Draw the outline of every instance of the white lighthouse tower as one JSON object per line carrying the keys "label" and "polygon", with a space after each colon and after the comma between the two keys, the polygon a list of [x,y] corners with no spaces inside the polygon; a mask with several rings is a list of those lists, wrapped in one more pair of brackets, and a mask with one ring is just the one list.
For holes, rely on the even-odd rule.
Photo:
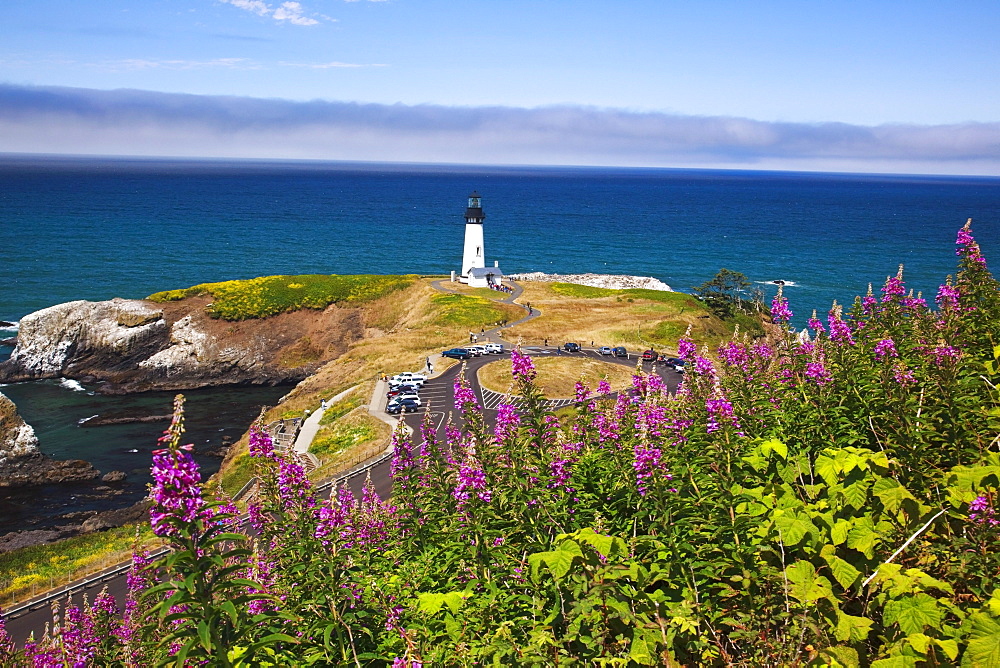
{"label": "white lighthouse tower", "polygon": [[472,270],[485,268],[485,258],[483,226],[485,215],[482,208],[480,195],[475,191],[468,197],[468,206],[465,213],[465,237],[463,257],[461,269],[461,277],[467,283]]}

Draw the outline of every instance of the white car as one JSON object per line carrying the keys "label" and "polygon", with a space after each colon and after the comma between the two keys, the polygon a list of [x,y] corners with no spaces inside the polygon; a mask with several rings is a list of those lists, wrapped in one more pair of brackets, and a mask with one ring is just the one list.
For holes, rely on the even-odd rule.
{"label": "white car", "polygon": [[426,376],[423,374],[411,372],[402,372],[389,379],[390,385],[395,385],[408,384],[420,387],[426,380]]}
{"label": "white car", "polygon": [[411,400],[416,403],[417,406],[422,406],[421,401],[418,394],[413,393],[407,394],[401,394],[394,397],[388,402],[389,404],[396,403],[401,403],[405,400]]}
{"label": "white car", "polygon": [[484,345],[487,353],[494,354],[504,354],[504,348],[503,344],[495,343],[488,343]]}
{"label": "white car", "polygon": [[486,350],[485,346],[479,345],[472,345],[468,346],[465,346],[465,349],[469,351],[472,355],[477,357],[486,354]]}

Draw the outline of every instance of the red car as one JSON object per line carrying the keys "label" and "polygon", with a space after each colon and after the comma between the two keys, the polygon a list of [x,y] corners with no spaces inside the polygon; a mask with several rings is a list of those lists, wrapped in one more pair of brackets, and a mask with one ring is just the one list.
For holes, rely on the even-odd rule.
{"label": "red car", "polygon": [[656,361],[658,357],[656,351],[650,349],[643,352],[642,357],[643,361]]}

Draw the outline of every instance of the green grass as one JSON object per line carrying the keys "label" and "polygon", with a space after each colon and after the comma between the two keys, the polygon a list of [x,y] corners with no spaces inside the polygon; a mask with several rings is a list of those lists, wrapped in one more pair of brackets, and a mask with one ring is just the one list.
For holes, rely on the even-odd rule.
{"label": "green grass", "polygon": [[51,544],[28,547],[0,554],[0,604],[8,604],[12,601],[27,599],[33,595],[128,559],[135,543],[138,529],[138,538],[140,546],[151,546],[156,540],[148,523],[141,523],[75,537]]}
{"label": "green grass", "polygon": [[343,419],[330,426],[320,430],[310,446],[309,451],[320,457],[327,455],[333,456],[341,454],[356,446],[377,436],[376,430],[369,424],[362,420]]}
{"label": "green grass", "polygon": [[177,301],[191,296],[208,295],[215,299],[207,311],[212,317],[230,321],[263,318],[304,308],[321,309],[333,303],[361,303],[374,300],[411,285],[416,276],[380,275],[302,275],[288,276],[280,275],[250,279],[200,284],[189,288],[155,293],[147,298],[155,302]]}
{"label": "green grass", "polygon": [[231,496],[237,493],[255,474],[254,467],[255,463],[254,459],[246,451],[234,457],[232,461],[228,462],[219,475],[219,483],[225,493]]}
{"label": "green grass", "polygon": [[705,309],[704,305],[691,295],[684,293],[637,288],[623,289],[613,289],[594,287],[562,282],[551,283],[551,290],[558,295],[575,298],[600,298],[612,296],[616,296],[624,300],[640,299],[673,305],[677,308],[690,308]]}
{"label": "green grass", "polygon": [[321,427],[332,425],[333,423],[349,413],[363,403],[363,399],[361,392],[355,391],[340,401],[329,406],[324,413],[319,423]]}
{"label": "green grass", "polygon": [[433,303],[440,311],[433,323],[442,326],[457,326],[475,328],[487,326],[491,327],[500,320],[510,317],[508,311],[494,302],[483,297],[448,293],[450,294],[436,294],[431,297]]}

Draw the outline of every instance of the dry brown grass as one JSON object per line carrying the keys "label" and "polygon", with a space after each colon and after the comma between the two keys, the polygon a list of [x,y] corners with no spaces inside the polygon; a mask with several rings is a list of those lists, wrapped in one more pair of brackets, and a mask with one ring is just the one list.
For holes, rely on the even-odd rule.
{"label": "dry brown grass", "polygon": [[[630,385],[633,370],[628,367],[591,358],[578,357],[574,358],[543,358],[534,360],[537,372],[536,383],[545,395],[550,398],[562,398],[575,396],[575,383],[579,380],[594,389],[600,380],[607,380],[615,391]],[[478,372],[478,377],[481,384],[488,389],[498,392],[507,393],[513,385],[510,363],[498,362],[483,366]]]}
{"label": "dry brown grass", "polygon": [[675,351],[678,339],[690,325],[692,337],[696,343],[716,344],[732,334],[733,328],[709,313],[694,297],[674,293],[676,298],[669,303],[622,295],[592,298],[568,297],[555,292],[549,282],[521,282],[524,292],[518,302],[527,303],[542,313],[539,317],[510,328],[505,335],[509,341],[537,345],[548,339],[550,346],[573,341],[589,347],[592,341],[596,346],[626,346],[631,352],[651,347],[667,352]]}

